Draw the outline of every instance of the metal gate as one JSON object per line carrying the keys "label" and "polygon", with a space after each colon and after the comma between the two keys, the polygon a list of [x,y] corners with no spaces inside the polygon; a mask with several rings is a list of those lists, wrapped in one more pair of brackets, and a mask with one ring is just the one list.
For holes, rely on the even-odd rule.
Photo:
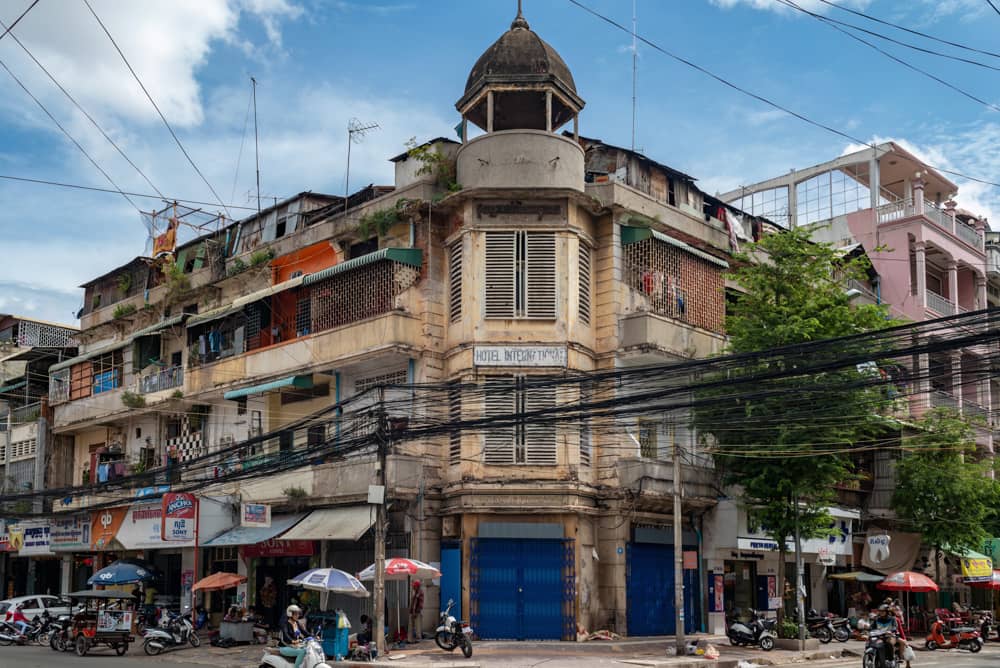
{"label": "metal gate", "polygon": [[575,635],[575,549],[573,539],[532,539],[472,538],[470,589],[472,611],[471,620],[478,637],[486,639],[544,640],[551,639],[573,639]]}
{"label": "metal gate", "polygon": [[[674,598],[674,554],[672,545],[637,543],[628,543],[626,589],[627,601],[627,626],[629,636],[674,635],[676,630]],[[684,570],[684,602],[685,632],[694,632],[699,627],[697,602],[699,589],[697,570]]]}

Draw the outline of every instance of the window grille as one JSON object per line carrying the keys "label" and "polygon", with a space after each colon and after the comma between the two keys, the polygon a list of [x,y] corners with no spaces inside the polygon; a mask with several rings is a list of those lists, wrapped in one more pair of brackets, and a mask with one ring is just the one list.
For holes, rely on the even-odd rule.
{"label": "window grille", "polygon": [[298,299],[296,303],[295,323],[296,337],[304,336],[310,333],[311,329],[311,299],[307,292],[306,294]]}
{"label": "window grille", "polygon": [[[484,418],[511,416],[515,411],[516,394],[513,376],[493,376],[486,380],[484,398]],[[515,463],[514,448],[514,428],[510,425],[487,424],[484,433],[484,463],[492,465],[509,465]]]}
{"label": "window grille", "polygon": [[92,394],[98,394],[116,389],[121,387],[123,378],[123,357],[121,349],[97,356],[88,362],[92,368]]}
{"label": "window grille", "polygon": [[70,345],[75,332],[72,330],[39,323],[21,321],[18,328],[18,345],[28,347],[64,347]]}
{"label": "window grille", "polygon": [[10,450],[10,461],[34,457],[37,446],[37,439],[28,439],[11,443]]}
{"label": "window grille", "polygon": [[589,246],[581,240],[579,248],[579,320],[584,324],[589,325],[591,322],[591,250]]}
{"label": "window grille", "polygon": [[355,381],[355,393],[359,394],[373,387],[384,385],[404,385],[408,383],[408,370],[404,368],[397,370],[388,372],[383,374],[360,378]]}
{"label": "window grille", "polygon": [[262,328],[263,304],[255,304],[250,304],[244,309],[246,322],[245,329],[246,335],[245,344],[246,350],[251,350],[260,346],[260,335]]}
{"label": "window grille", "polygon": [[451,246],[450,250],[449,273],[449,314],[451,323],[461,320],[462,304],[462,240],[460,239]]}
{"label": "window grille", "polygon": [[659,421],[655,420],[640,419],[638,423],[638,438],[640,450],[640,457],[647,459],[658,459],[659,452],[658,449],[658,433]]}
{"label": "window grille", "polygon": [[[527,417],[521,419],[524,456],[524,463],[534,465],[555,466],[557,462],[556,441],[556,425],[551,416],[544,417]],[[556,404],[556,388],[552,386],[533,387],[529,386],[522,389],[524,412],[540,411],[553,408]]]}
{"label": "window grille", "polygon": [[61,403],[69,400],[70,396],[70,376],[71,370],[67,368],[50,373],[49,382],[49,399],[52,404]]}
{"label": "window grille", "polygon": [[517,258],[518,254],[515,249],[518,234],[513,232],[486,232],[485,247],[485,318],[511,318],[515,316],[515,293],[517,288],[515,280]]}
{"label": "window grille", "polygon": [[[580,420],[580,434],[579,439],[580,461],[581,467],[590,467],[592,462],[592,442],[591,421],[586,411],[583,411]],[[580,389],[579,400],[582,405],[593,401],[596,387],[595,383],[587,381],[580,384]]]}
{"label": "window grille", "polygon": [[390,312],[395,308],[396,297],[415,283],[420,276],[420,269],[403,263],[390,261],[379,261],[334,276],[311,287],[311,312],[314,332],[322,331]]}

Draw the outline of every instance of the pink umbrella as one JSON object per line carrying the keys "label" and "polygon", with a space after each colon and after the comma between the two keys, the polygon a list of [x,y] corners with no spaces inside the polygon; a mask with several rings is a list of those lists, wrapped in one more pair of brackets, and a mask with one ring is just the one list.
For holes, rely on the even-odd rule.
{"label": "pink umbrella", "polygon": [[908,571],[903,571],[890,574],[881,582],[876,585],[879,589],[894,591],[913,592],[925,592],[938,591],[939,587],[935,582],[925,575],[919,573]]}
{"label": "pink umbrella", "polygon": [[[441,577],[440,570],[424,562],[413,559],[396,557],[385,560],[385,579],[390,580],[403,580],[410,579],[423,580]],[[375,574],[375,565],[372,564],[358,574],[358,579],[363,581],[374,580]]]}

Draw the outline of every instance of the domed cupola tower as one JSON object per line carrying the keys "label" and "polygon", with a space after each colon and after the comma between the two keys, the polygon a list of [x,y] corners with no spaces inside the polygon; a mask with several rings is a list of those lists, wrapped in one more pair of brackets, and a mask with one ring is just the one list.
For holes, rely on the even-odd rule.
{"label": "domed cupola tower", "polygon": [[464,121],[471,122],[487,132],[517,129],[530,129],[554,132],[571,120],[575,122],[585,103],[577,94],[573,77],[566,63],[552,47],[531,30],[519,4],[517,15],[509,29],[481,55],[470,72],[463,95],[456,105]]}
{"label": "domed cupola tower", "polygon": [[[584,155],[577,142],[556,133],[561,127],[572,120],[574,139],[578,138],[578,115],[586,103],[577,95],[574,79],[566,63],[553,48],[530,29],[519,2],[517,15],[508,30],[481,55],[470,72],[463,95],[455,105],[462,117],[463,146],[457,154],[458,179],[464,188],[503,188],[546,187],[584,189]],[[485,135],[468,140],[468,126],[470,122],[485,131]]]}

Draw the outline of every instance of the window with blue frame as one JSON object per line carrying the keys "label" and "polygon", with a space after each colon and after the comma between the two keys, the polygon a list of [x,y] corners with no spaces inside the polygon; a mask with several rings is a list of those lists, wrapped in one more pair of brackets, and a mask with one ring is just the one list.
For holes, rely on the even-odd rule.
{"label": "window with blue frame", "polygon": [[123,359],[122,350],[119,349],[96,357],[90,361],[92,369],[92,394],[96,395],[116,389],[122,386],[123,378]]}

